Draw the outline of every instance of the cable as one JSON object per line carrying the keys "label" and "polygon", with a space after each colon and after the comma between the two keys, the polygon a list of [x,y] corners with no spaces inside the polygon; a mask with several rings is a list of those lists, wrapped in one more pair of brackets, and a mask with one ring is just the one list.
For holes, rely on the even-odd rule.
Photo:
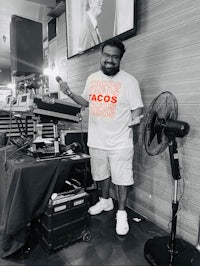
{"label": "cable", "polygon": [[9,144],[11,138],[12,128],[12,111],[13,101],[11,101],[10,106],[9,115],[9,119],[10,123],[8,124],[10,124],[9,131],[8,139],[5,147],[4,160],[4,164],[6,164],[7,156],[7,148]]}
{"label": "cable", "polygon": [[183,186],[182,190],[183,190],[180,196],[179,201],[180,203],[182,199],[185,191],[185,184],[184,175],[182,178],[183,182]]}
{"label": "cable", "polygon": [[[182,190],[183,190],[179,198],[178,202],[180,205],[180,203],[183,197],[185,190],[185,184],[184,175],[182,179],[183,181],[183,186]],[[181,208],[179,204],[178,208],[179,207],[177,211],[175,217],[174,215],[174,220],[178,215],[178,214],[181,210]],[[171,229],[169,227],[172,222],[173,222],[173,217],[168,223],[168,229]]]}
{"label": "cable", "polygon": [[22,150],[28,146],[32,143],[32,140],[30,140],[26,142],[25,141],[24,145],[15,150],[15,151],[8,156],[7,155],[7,160],[9,158],[17,152],[21,150]]}
{"label": "cable", "polygon": [[[146,237],[148,237],[147,234],[147,233],[150,234],[154,234],[156,236],[160,236],[164,235],[160,232],[158,232],[151,230],[144,230],[144,229],[141,224],[143,224],[141,223],[147,220],[145,218],[141,218],[141,220],[137,222],[136,220],[137,225],[138,224],[140,230],[142,230],[140,231],[144,233]],[[135,221],[134,218],[133,220]]]}
{"label": "cable", "polygon": [[87,153],[87,151],[86,146],[84,140],[83,126],[82,120],[80,123],[81,127],[81,142],[83,149],[83,151],[86,155]]}

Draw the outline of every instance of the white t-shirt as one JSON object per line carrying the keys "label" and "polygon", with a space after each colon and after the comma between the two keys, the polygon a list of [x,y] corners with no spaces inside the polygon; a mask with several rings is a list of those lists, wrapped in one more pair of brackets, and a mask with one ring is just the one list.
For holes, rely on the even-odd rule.
{"label": "white t-shirt", "polygon": [[88,147],[110,150],[125,148],[133,146],[133,140],[132,129],[128,127],[131,122],[131,111],[143,106],[139,85],[137,81],[133,76],[126,72],[121,70],[114,76],[112,77],[105,75],[101,70],[92,74],[88,77],[82,97],[89,102],[89,114],[88,137]]}

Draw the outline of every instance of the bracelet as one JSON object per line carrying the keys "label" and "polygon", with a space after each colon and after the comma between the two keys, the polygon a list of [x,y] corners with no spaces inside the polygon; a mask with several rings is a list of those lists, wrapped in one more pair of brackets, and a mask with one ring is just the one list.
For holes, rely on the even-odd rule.
{"label": "bracelet", "polygon": [[68,95],[71,99],[73,95],[73,93],[72,92],[69,94]]}
{"label": "bracelet", "polygon": [[67,89],[65,92],[65,94],[70,97],[71,97],[72,93],[71,90],[69,94]]}

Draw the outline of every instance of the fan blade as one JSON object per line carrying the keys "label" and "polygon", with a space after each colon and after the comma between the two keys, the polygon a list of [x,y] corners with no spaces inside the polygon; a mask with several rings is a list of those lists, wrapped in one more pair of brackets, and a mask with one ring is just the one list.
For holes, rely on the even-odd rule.
{"label": "fan blade", "polygon": [[150,134],[148,142],[148,146],[150,146],[152,141],[154,138],[156,134],[156,130],[155,123],[157,117],[157,113],[156,112],[153,114],[152,121],[151,119],[149,127],[150,133]]}
{"label": "fan blade", "polygon": [[162,141],[162,129],[159,129],[157,133],[157,141],[159,145]]}
{"label": "fan blade", "polygon": [[157,136],[157,140],[158,144],[161,144],[162,140],[163,131],[163,127],[165,120],[163,119],[157,118],[156,124]]}
{"label": "fan blade", "polygon": [[144,138],[145,148],[148,154],[152,156],[160,153],[165,150],[169,143],[169,138],[165,135],[167,135],[167,130],[169,131],[166,127],[166,122],[170,119],[176,120],[177,119],[178,111],[178,106],[177,101],[175,97],[171,92],[167,91],[163,92],[155,98],[154,98],[149,107],[147,113],[144,132]]}
{"label": "fan blade", "polygon": [[150,146],[152,141],[154,138],[156,134],[156,131],[152,129],[150,133],[150,136],[148,142],[148,146]]}

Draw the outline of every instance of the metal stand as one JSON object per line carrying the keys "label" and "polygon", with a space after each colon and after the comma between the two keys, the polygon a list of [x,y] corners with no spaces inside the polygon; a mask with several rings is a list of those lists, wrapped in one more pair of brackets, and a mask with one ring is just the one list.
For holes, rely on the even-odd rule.
{"label": "metal stand", "polygon": [[173,259],[175,254],[177,253],[176,248],[176,235],[177,217],[177,213],[179,205],[178,198],[177,200],[178,190],[178,180],[181,179],[179,168],[179,162],[178,157],[177,144],[175,138],[172,137],[169,144],[169,149],[170,159],[171,165],[172,175],[174,179],[174,196],[172,204],[172,221],[170,238],[169,245],[169,249],[170,257],[169,266],[171,266],[173,263]]}
{"label": "metal stand", "polygon": [[199,256],[198,251],[189,243],[183,240],[176,238],[177,214],[179,206],[178,195],[178,181],[181,177],[179,169],[179,162],[178,157],[177,144],[174,136],[168,136],[170,141],[169,144],[169,149],[171,168],[172,174],[174,181],[174,192],[172,204],[172,219],[171,232],[169,237],[164,236],[162,237],[157,237],[150,239],[145,243],[144,250],[144,255],[148,262],[153,266],[180,266],[178,265],[185,266],[191,266],[193,261],[197,258],[199,260],[198,256]]}
{"label": "metal stand", "polygon": [[22,136],[24,137],[28,137],[28,120],[30,117],[31,116],[26,116],[24,117],[25,121],[23,123],[23,119],[21,115],[19,113],[18,115],[14,115],[14,117],[16,121],[21,138]]}
{"label": "metal stand", "polygon": [[53,125],[54,139],[54,146],[55,156],[58,156],[60,154],[59,147],[58,134],[58,130],[57,123],[58,125],[58,120],[53,119],[55,120],[53,120]]}

